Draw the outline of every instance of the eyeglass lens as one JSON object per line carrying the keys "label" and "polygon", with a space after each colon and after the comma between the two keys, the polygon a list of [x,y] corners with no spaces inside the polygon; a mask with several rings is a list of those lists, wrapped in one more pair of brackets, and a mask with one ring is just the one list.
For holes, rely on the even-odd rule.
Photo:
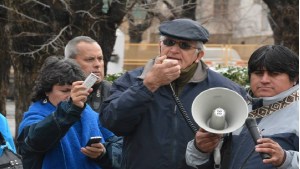
{"label": "eyeglass lens", "polygon": [[163,39],[163,44],[167,46],[173,46],[177,43],[180,48],[184,50],[187,50],[192,48],[192,47],[188,42],[180,41],[177,42],[177,41],[170,39],[165,39],[164,41]]}

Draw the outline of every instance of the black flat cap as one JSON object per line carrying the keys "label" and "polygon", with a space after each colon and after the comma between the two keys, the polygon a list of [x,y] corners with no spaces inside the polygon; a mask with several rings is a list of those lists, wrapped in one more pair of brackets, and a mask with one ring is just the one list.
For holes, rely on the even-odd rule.
{"label": "black flat cap", "polygon": [[209,37],[209,33],[206,28],[205,28],[195,21],[190,19],[177,19],[170,21],[166,21],[160,24],[162,25],[159,26],[159,30],[161,34],[167,36],[172,37],[178,39],[186,40],[201,41],[204,43],[205,43],[208,41]]}

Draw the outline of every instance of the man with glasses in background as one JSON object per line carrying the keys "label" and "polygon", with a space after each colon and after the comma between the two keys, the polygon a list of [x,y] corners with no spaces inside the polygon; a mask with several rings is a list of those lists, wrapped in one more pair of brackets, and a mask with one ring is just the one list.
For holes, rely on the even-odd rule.
{"label": "man with glasses in background", "polygon": [[[224,87],[236,91],[245,97],[245,90],[233,82],[208,68],[201,58],[206,55],[202,45],[207,42],[209,37],[209,32],[197,22],[189,19],[176,19],[164,22],[158,27],[161,35],[159,45],[159,56],[154,59],[149,61],[143,68],[138,68],[132,71],[127,72],[113,83],[111,90],[111,94],[103,104],[100,115],[103,125],[118,135],[124,136],[123,158],[121,168],[124,169],[179,169],[190,168],[186,165],[185,158],[185,152],[187,144],[195,135],[190,124],[189,124],[180,111],[185,111],[187,115],[194,124],[191,114],[191,106],[194,99],[201,92],[212,87]],[[182,104],[181,108],[177,107],[175,99]]]}

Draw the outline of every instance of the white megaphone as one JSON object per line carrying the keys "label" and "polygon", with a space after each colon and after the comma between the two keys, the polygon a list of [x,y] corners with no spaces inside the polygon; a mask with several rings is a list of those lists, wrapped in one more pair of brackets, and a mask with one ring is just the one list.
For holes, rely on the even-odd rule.
{"label": "white megaphone", "polygon": [[248,107],[246,102],[241,95],[234,91],[229,89],[220,87],[211,88],[200,93],[194,100],[192,104],[192,114],[193,118],[198,125],[205,130],[212,133],[220,134],[229,133],[239,128],[244,124],[246,119],[248,116]]}
{"label": "white megaphone", "polygon": [[[245,122],[248,116],[248,107],[246,101],[236,92],[232,90],[225,88],[218,87],[214,88],[211,88],[200,93],[194,100],[192,104],[192,114],[193,118],[198,125],[203,129],[209,132],[219,134],[223,134],[232,132],[236,130],[242,126]],[[216,148],[215,148],[214,152],[214,156],[215,166],[220,166],[221,160],[221,155],[220,150],[224,141],[222,139]]]}

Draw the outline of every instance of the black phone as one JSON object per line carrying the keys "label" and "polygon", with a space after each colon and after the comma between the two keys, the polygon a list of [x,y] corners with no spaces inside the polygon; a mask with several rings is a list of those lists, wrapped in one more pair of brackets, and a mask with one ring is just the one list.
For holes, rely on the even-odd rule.
{"label": "black phone", "polygon": [[93,136],[95,137],[90,137],[89,141],[87,142],[86,146],[91,146],[91,144],[98,143],[101,141],[102,137],[100,136]]}

